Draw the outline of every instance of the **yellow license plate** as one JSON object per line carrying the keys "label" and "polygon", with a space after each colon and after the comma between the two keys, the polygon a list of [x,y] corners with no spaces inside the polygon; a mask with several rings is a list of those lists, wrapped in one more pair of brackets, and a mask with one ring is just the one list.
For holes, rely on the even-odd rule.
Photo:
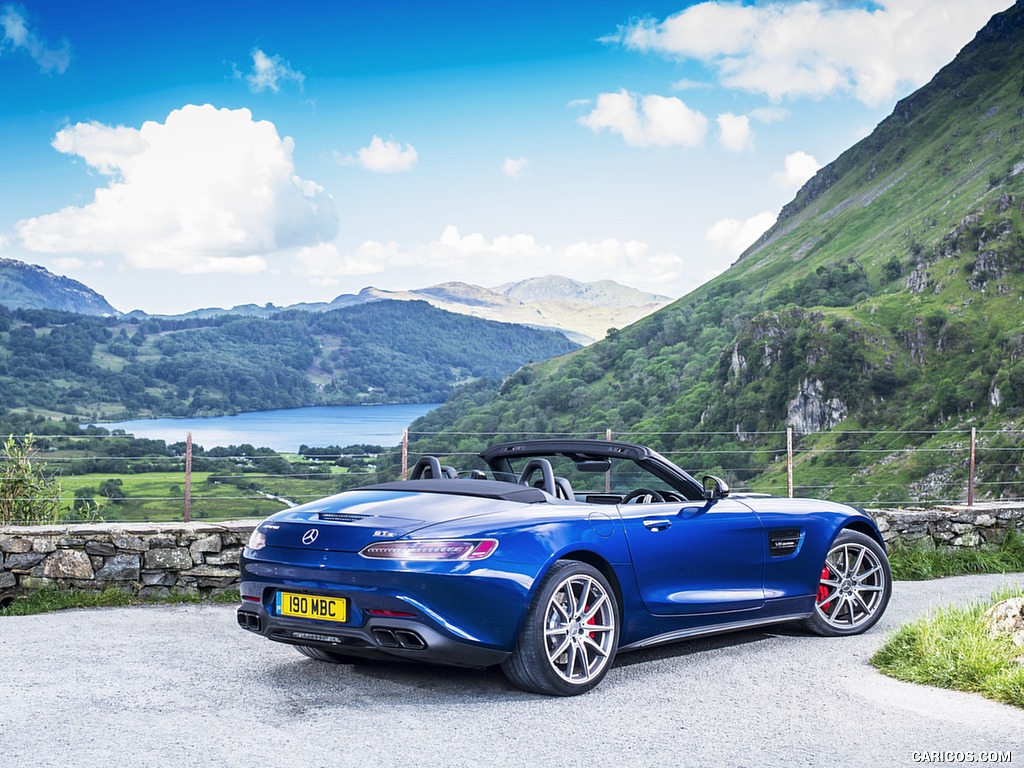
{"label": "yellow license plate", "polygon": [[281,616],[296,617],[343,623],[347,621],[347,602],[345,598],[338,598],[286,592],[278,592],[276,598],[276,613]]}

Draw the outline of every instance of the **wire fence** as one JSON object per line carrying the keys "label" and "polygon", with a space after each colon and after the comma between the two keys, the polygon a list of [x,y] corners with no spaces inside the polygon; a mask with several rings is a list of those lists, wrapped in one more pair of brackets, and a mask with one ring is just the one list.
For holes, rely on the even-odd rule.
{"label": "wire fence", "polygon": [[[122,435],[39,438],[32,459],[60,483],[59,501],[65,520],[104,521],[212,520],[267,515],[282,508],[311,501],[351,487],[407,477],[411,465],[424,455],[435,455],[461,470],[484,469],[476,454],[491,444],[519,439],[586,438],[648,444],[698,479],[705,471],[725,477],[736,491],[825,498],[870,507],[900,507],[960,504],[973,505],[977,500],[1024,501],[1024,431],[1015,426],[993,430],[968,429],[937,431],[845,431],[802,436],[790,430],[751,433],[604,431],[576,432],[405,432],[401,445],[371,453],[310,451],[305,457],[282,458],[278,453],[266,451],[230,453],[222,449],[191,455],[190,435],[185,438],[186,451],[163,456],[140,451],[124,456],[94,447]],[[0,502],[23,500],[0,492]]]}
{"label": "wire fence", "polygon": [[[688,431],[668,432],[640,431],[573,433],[533,433],[409,432],[406,443],[410,448],[409,463],[419,457],[415,447],[426,443],[447,457],[469,461],[488,444],[506,439],[563,438],[613,439],[650,445],[696,478],[707,472],[724,475],[736,490],[786,496],[817,496],[868,506],[922,506],[960,504],[973,505],[976,500],[1024,501],[1024,430],[1013,426],[1001,429],[917,430],[850,430],[809,435],[795,435],[792,429],[749,433]],[[443,446],[457,440],[459,450],[445,451]]]}

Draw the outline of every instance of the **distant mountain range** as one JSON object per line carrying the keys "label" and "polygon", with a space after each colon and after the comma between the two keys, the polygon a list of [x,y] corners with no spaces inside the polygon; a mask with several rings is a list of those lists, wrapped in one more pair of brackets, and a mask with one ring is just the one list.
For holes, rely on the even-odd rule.
{"label": "distant mountain range", "polygon": [[[226,309],[205,308],[174,316],[161,315],[157,317],[208,318],[227,314],[266,318],[287,310],[321,312],[385,300],[424,301],[442,310],[499,322],[522,324],[539,329],[557,331],[579,344],[588,344],[605,336],[609,328],[625,327],[671,302],[669,297],[641,291],[608,280],[584,283],[559,276],[544,276],[507,284],[491,289],[459,282],[449,282],[411,291],[390,291],[368,286],[356,294],[342,294],[329,302],[303,303],[286,306],[247,304]],[[12,309],[51,309],[95,316],[118,316],[122,315],[100,295],[80,282],[53,274],[41,266],[0,258],[0,304]],[[125,317],[145,318],[147,313],[136,310]]]}
{"label": "distant mountain range", "polygon": [[383,300],[424,301],[442,310],[500,322],[521,324],[544,330],[559,331],[575,342],[586,345],[605,336],[609,328],[624,327],[670,303],[672,298],[638,290],[608,280],[584,283],[560,276],[545,276],[489,288],[458,282],[447,282],[425,288],[406,291],[390,291],[368,286],[356,294],[341,294],[330,302],[303,303],[282,307],[250,304],[236,306],[228,310],[209,308],[187,313],[185,317],[209,317],[225,313],[267,317],[286,310],[327,311]]}

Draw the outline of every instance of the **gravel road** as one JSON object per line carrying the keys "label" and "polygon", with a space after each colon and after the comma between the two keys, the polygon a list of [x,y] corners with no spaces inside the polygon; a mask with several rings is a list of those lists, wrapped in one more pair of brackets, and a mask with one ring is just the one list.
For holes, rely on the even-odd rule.
{"label": "gravel road", "polygon": [[324,664],[236,628],[232,606],[166,606],[70,611],[38,616],[0,618],[0,766],[254,766],[735,766],[914,765],[916,752],[1011,752],[1015,763],[1024,763],[1024,711],[965,694],[913,686],[888,679],[870,668],[867,660],[896,626],[937,606],[988,598],[999,585],[1024,583],[1024,574],[1005,576],[972,576],[929,582],[897,582],[887,615],[868,635],[841,639],[810,637],[786,627],[728,635],[623,655],[600,687],[588,695],[567,699],[537,697],[514,690],[497,670],[463,670],[396,663]]}

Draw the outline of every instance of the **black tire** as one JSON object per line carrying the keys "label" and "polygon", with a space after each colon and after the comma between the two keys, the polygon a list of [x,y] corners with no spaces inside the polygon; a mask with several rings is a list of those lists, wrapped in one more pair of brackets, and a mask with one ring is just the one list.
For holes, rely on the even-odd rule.
{"label": "black tire", "polygon": [[818,593],[815,600],[814,613],[804,621],[804,626],[813,633],[826,636],[849,636],[865,632],[878,621],[886,609],[891,595],[892,581],[890,566],[883,547],[868,535],[847,529],[840,532],[834,541],[823,563]]}
{"label": "black tire", "polygon": [[557,561],[545,576],[530,607],[519,638],[511,656],[502,665],[503,672],[514,685],[526,691],[547,695],[570,696],[585,693],[599,684],[613,663],[617,648],[619,632],[619,612],[616,596],[607,579],[594,567],[578,561]]}
{"label": "black tire", "polygon": [[316,647],[295,645],[294,648],[300,653],[310,658],[321,661],[339,664],[351,664],[358,663],[360,659],[354,656],[324,650]]}

